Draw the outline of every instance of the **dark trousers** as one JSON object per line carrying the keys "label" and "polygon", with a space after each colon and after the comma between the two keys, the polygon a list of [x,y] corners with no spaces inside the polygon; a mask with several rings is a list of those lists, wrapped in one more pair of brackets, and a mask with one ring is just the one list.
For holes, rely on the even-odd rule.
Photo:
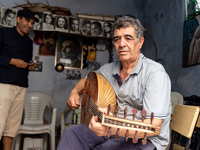
{"label": "dark trousers", "polygon": [[126,142],[124,137],[120,137],[119,141],[115,139],[114,136],[109,137],[105,136],[100,137],[98,136],[91,130],[86,125],[80,124],[82,125],[74,125],[66,129],[61,138],[58,145],[57,150],[154,150],[155,148],[155,146],[149,141],[148,140],[146,145],[142,145],[141,140],[138,140],[138,143],[135,144],[133,143],[131,138],[129,138],[127,142]]}

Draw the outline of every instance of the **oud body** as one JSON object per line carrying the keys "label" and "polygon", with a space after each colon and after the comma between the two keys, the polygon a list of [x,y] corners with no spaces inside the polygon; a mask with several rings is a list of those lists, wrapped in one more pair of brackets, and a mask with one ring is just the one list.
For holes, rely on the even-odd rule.
{"label": "oud body", "polygon": [[114,113],[115,108],[117,100],[116,97],[116,95],[112,87],[108,81],[102,76],[94,72],[90,72],[87,77],[86,84],[85,82],[85,87],[82,98],[81,120],[81,124],[85,124],[89,125],[89,123],[92,117],[100,114],[100,112],[98,112],[98,107],[101,108],[107,108],[109,104],[111,107],[111,113]]}
{"label": "oud body", "polygon": [[[98,116],[98,119],[101,124],[107,126],[111,128],[112,127],[126,129],[128,133],[129,130],[134,131],[135,135],[133,138],[133,142],[136,143],[137,141],[137,132],[135,131],[139,131],[144,132],[144,137],[143,144],[146,144],[146,134],[151,132],[152,136],[161,134],[160,133],[160,127],[157,126],[152,124],[154,116],[153,111],[151,114],[151,122],[149,123],[144,123],[144,118],[146,114],[145,110],[142,111],[142,122],[138,122],[133,120],[130,120],[126,119],[126,116],[127,110],[125,110],[124,118],[119,118],[117,117],[116,104],[116,96],[114,91],[110,83],[102,76],[97,73],[91,71],[88,75],[85,85],[85,87],[82,98],[81,122],[81,123],[89,125],[92,116]],[[101,108],[110,108],[108,109],[112,114],[116,114],[114,116],[111,116],[107,114],[102,114],[102,113],[98,111],[98,107]],[[132,112],[135,117],[137,111],[136,111],[135,107]],[[128,134],[126,134],[125,137],[128,138]],[[118,134],[117,132],[116,135]]]}

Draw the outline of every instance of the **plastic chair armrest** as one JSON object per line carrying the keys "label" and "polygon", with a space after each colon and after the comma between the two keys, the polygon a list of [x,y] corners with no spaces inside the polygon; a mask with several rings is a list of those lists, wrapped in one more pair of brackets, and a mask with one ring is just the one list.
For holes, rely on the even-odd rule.
{"label": "plastic chair armrest", "polygon": [[57,109],[55,108],[53,108],[52,119],[52,123],[51,123],[54,127],[55,128],[56,119],[56,115]]}

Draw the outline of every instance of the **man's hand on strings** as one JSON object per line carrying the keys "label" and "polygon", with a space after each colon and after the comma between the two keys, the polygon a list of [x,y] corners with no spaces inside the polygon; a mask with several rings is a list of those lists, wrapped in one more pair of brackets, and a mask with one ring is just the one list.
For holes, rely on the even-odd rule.
{"label": "man's hand on strings", "polygon": [[[97,136],[106,136],[108,132],[108,127],[101,125],[101,122],[98,121],[98,116],[93,116],[91,119],[90,123],[89,124],[89,129],[90,129],[95,132]],[[98,108],[98,111],[102,113],[107,114],[107,108]],[[110,113],[108,114],[112,116],[114,114]]]}

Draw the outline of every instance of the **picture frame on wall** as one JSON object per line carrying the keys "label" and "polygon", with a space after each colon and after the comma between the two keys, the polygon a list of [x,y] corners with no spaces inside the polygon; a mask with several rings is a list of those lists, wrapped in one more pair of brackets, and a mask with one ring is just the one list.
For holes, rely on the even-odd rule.
{"label": "picture frame on wall", "polygon": [[68,22],[69,18],[67,16],[57,15],[56,16],[55,29],[56,31],[65,32],[69,32],[69,29],[68,25],[69,21]]}
{"label": "picture frame on wall", "polygon": [[16,19],[18,10],[16,9],[14,9],[3,7],[1,9],[1,24],[6,27],[11,27],[16,26],[17,22],[16,24]]}
{"label": "picture frame on wall", "polygon": [[76,34],[80,34],[79,25],[79,19],[74,17],[69,17],[69,32],[72,33]]}
{"label": "picture frame on wall", "polygon": [[91,23],[91,36],[100,37],[104,36],[103,35],[103,22],[102,21],[92,20]]}
{"label": "picture frame on wall", "polygon": [[54,31],[55,27],[55,15],[52,15],[52,14],[48,12],[44,12],[43,15],[43,21],[42,28],[45,32],[45,30],[50,31]]}
{"label": "picture frame on wall", "polygon": [[104,22],[103,25],[103,36],[106,38],[112,38],[112,27],[113,23],[111,22]]}
{"label": "picture frame on wall", "polygon": [[43,12],[35,12],[34,17],[38,19],[38,21],[35,21],[34,26],[33,24],[33,29],[31,30],[40,30],[44,28],[42,28],[43,22]]}
{"label": "picture frame on wall", "polygon": [[87,19],[79,19],[79,24],[80,34],[88,36],[91,36],[91,21]]}
{"label": "picture frame on wall", "polygon": [[183,54],[182,65],[183,67],[187,67],[196,65],[200,64],[200,15],[199,15],[184,22],[184,26],[183,41]]}
{"label": "picture frame on wall", "polygon": [[70,68],[82,69],[83,57],[82,42],[83,44],[82,40],[83,41],[81,36],[67,34],[61,33],[57,35],[56,51],[55,62],[55,66],[58,64],[63,64],[65,69],[72,69]]}

